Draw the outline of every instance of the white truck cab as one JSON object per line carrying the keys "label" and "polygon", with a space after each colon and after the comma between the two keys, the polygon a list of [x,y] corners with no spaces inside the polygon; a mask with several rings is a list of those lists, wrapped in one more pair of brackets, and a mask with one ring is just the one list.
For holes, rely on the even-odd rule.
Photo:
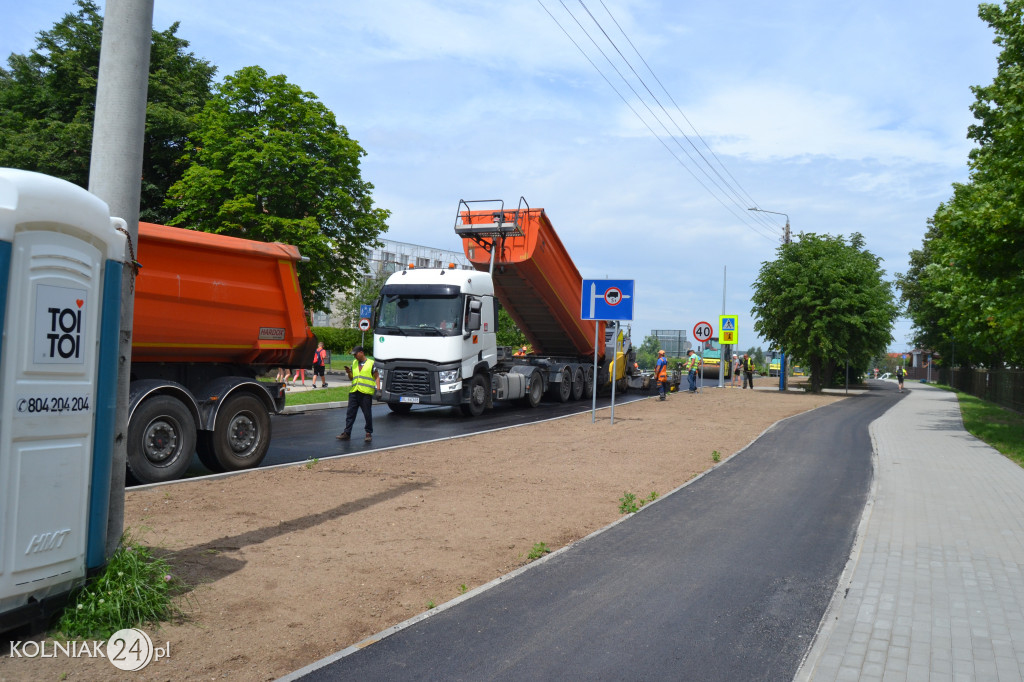
{"label": "white truck cab", "polygon": [[465,411],[477,414],[490,403],[491,384],[490,371],[499,361],[496,341],[497,305],[491,275],[482,272],[451,269],[408,269],[394,273],[384,284],[376,307],[374,325],[374,359],[380,374],[380,399],[396,412],[406,412],[415,404],[461,405]]}

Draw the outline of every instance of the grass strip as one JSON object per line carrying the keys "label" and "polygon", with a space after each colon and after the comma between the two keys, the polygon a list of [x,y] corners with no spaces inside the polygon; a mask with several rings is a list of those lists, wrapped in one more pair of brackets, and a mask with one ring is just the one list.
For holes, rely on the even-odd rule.
{"label": "grass strip", "polygon": [[[1008,457],[1019,465],[1024,466],[1024,416],[1013,411],[963,392],[955,391],[959,402],[962,418],[967,431]],[[947,390],[953,390],[946,386],[941,386]]]}

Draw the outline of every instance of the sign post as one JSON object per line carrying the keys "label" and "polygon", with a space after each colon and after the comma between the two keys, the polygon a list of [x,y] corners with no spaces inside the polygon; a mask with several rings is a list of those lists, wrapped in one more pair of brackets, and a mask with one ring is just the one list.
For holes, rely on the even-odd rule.
{"label": "sign post", "polygon": [[720,359],[721,357],[719,387],[723,387],[725,370],[727,363],[732,373],[732,364],[728,352],[730,348],[738,343],[738,316],[734,315],[727,315],[723,313],[719,319]]}
{"label": "sign post", "polygon": [[[582,284],[580,320],[615,321],[616,325],[612,345],[611,381],[612,385],[611,410],[611,423],[614,424],[615,375],[617,368],[616,362],[618,347],[619,321],[631,321],[633,317],[634,280],[590,280],[584,279]],[[598,342],[597,329],[595,324],[594,365],[592,399],[592,423],[596,422],[596,402],[598,378]]]}
{"label": "sign post", "polygon": [[[696,324],[692,330],[694,339],[701,343],[705,343],[710,340],[713,335],[713,328],[711,324],[705,321],[701,321]],[[702,394],[703,382],[703,352],[699,354],[700,366],[700,389]],[[720,361],[720,374],[722,370],[722,366]]]}

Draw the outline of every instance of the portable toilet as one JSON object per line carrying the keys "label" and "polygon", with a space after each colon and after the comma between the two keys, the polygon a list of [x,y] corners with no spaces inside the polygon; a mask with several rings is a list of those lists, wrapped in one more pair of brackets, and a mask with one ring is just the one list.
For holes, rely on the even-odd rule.
{"label": "portable toilet", "polygon": [[0,631],[28,623],[40,624],[65,602],[69,592],[83,583],[89,571],[104,566],[116,395],[121,276],[125,250],[124,220],[110,217],[107,205],[89,192],[66,181],[36,173],[0,167],[0,330]]}

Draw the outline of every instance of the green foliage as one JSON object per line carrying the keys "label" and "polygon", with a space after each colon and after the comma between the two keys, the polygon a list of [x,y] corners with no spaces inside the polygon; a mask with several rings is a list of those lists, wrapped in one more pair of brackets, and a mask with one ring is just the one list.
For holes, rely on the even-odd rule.
{"label": "green foliage", "polygon": [[458,589],[459,589],[459,594],[465,594],[468,590],[468,588],[466,584],[461,584]]}
{"label": "green foliage", "polygon": [[[76,0],[76,12],[68,14],[50,30],[38,33],[36,46],[28,55],[10,54],[7,69],[0,69],[0,165],[50,174],[87,188],[103,17],[97,5],[89,0]],[[215,67],[186,50],[190,43],[176,36],[177,22],[164,31],[152,31],[141,197],[141,220],[163,223],[172,217],[163,205],[167,189],[180,178],[184,168],[177,163],[194,128],[192,119],[209,97]]]}
{"label": "green foliage", "polygon": [[340,329],[332,327],[315,327],[311,330],[316,336],[332,354],[332,362],[337,365],[336,355],[348,355],[356,345],[364,345],[367,355],[373,356],[374,336],[372,332],[363,332],[357,329]]}
{"label": "green foliage", "polygon": [[659,495],[656,491],[652,491],[647,498],[638,499],[636,495],[630,492],[626,491],[623,496],[619,500],[619,510],[621,514],[635,513],[647,503],[658,499]]}
{"label": "green foliage", "polygon": [[499,310],[498,325],[496,333],[496,341],[499,346],[506,346],[516,348],[520,348],[528,343],[525,335],[518,326],[505,309],[502,306]]}
{"label": "green foliage", "polygon": [[862,235],[854,233],[848,241],[842,237],[802,233],[795,242],[778,247],[776,261],[764,262],[754,285],[752,314],[756,317],[754,328],[764,338],[807,363],[810,370],[810,390],[814,392],[831,383],[837,368],[844,366],[847,358],[854,367],[865,366],[872,356],[883,352],[892,339],[891,330],[898,314],[891,283],[884,281],[878,258],[865,249]]}
{"label": "green foliage", "polygon": [[1024,363],[1024,346],[1019,342],[1024,329],[1024,280],[1019,276],[1024,266],[1024,187],[1019,180],[1024,176],[1024,0],[1008,0],[1001,5],[985,3],[979,6],[979,16],[994,29],[996,44],[1001,47],[996,75],[990,85],[972,87],[976,99],[971,108],[977,123],[968,128],[968,137],[978,145],[969,153],[969,182],[954,185],[952,197],[937,208],[921,248],[911,253],[911,268],[899,279],[904,303],[917,331],[915,342],[950,359],[955,354],[958,364],[995,366]]}
{"label": "green foliage", "polygon": [[647,335],[637,350],[636,356],[638,365],[644,369],[654,369],[657,359],[657,351],[660,349],[657,337],[653,335]]}
{"label": "green foliage", "polygon": [[543,542],[537,542],[533,547],[527,556],[528,560],[533,561],[550,552],[550,548]]}
{"label": "green foliage", "polygon": [[372,185],[361,178],[359,164],[365,152],[313,93],[301,90],[282,75],[270,76],[258,66],[249,66],[227,77],[196,118],[197,129],[187,149],[188,168],[168,193],[167,205],[176,213],[171,223],[188,228],[264,241],[278,241],[295,245],[310,261],[299,267],[299,279],[307,309],[326,310],[335,292],[351,287],[366,265],[368,248],[378,244],[377,238],[386,228],[387,210],[373,207]]}
{"label": "green foliage", "polygon": [[182,589],[182,583],[172,575],[169,564],[164,559],[154,557],[150,549],[139,544],[127,534],[101,574],[89,580],[87,584],[73,596],[58,622],[58,631],[72,638],[87,638],[106,639],[119,629],[136,627],[145,624],[154,624],[181,616],[181,610],[174,601],[174,594]]}
{"label": "green foliage", "polygon": [[319,458],[308,457],[305,463],[305,469],[312,469],[319,463]]}
{"label": "green foliage", "polygon": [[428,610],[433,609],[436,607],[436,602],[432,599],[427,602],[426,606]]}
{"label": "green foliage", "polygon": [[721,458],[721,454],[718,450],[714,450],[711,454],[712,461],[716,463],[720,462]]}

